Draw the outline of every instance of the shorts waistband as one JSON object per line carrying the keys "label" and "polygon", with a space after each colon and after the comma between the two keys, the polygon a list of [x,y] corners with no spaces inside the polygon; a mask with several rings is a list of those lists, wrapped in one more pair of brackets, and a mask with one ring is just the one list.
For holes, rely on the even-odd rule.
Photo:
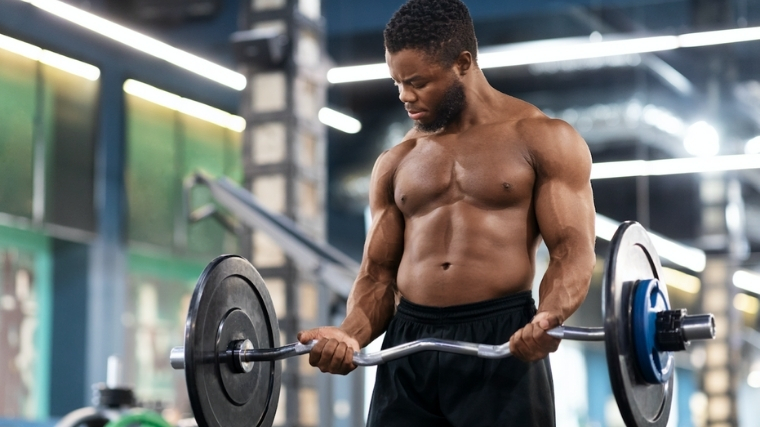
{"label": "shorts waistband", "polygon": [[[519,310],[533,311],[535,306],[531,291],[523,291],[518,293],[494,299],[473,303],[444,307],[425,306],[408,301],[402,297],[397,308],[396,317],[407,320],[423,323],[434,323],[439,324],[469,322],[486,318],[496,314]],[[533,313],[529,314],[532,318]]]}

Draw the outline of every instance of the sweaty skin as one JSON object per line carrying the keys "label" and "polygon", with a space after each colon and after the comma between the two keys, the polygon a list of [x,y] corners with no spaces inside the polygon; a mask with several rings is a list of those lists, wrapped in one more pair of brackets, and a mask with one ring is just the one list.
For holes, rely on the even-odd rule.
{"label": "sweaty skin", "polygon": [[548,117],[532,105],[496,91],[488,83],[469,52],[463,52],[451,68],[441,66],[421,51],[409,49],[385,56],[400,97],[413,121],[420,124],[432,123],[447,89],[460,81],[466,99],[462,112],[437,132],[427,133],[413,128],[401,143],[380,155],[371,177],[370,206],[373,222],[366,241],[361,269],[348,300],[347,317],[340,327],[319,328],[299,333],[299,341],[320,340],[310,354],[310,363],[325,372],[345,374],[354,369],[352,354],[383,333],[392,318],[399,295],[416,304],[445,307],[492,299],[531,289],[537,249],[542,237],[548,247],[551,261],[539,287],[539,310],[532,322],[511,336],[510,347],[514,356],[526,360],[539,360],[557,348],[559,341],[544,332],[564,322],[579,306],[586,296],[594,264],[594,210],[590,179],[591,159],[586,143],[568,123]]}

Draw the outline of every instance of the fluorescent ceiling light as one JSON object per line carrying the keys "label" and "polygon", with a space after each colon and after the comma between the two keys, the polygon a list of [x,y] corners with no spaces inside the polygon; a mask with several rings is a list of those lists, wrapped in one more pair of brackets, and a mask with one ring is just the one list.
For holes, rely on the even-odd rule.
{"label": "fluorescent ceiling light", "polygon": [[94,66],[38,47],[0,34],[0,48],[56,68],[74,75],[76,75],[91,81],[99,80],[100,74],[100,69]]}
{"label": "fluorescent ceiling light", "polygon": [[690,126],[687,130],[683,141],[685,149],[692,155],[703,157],[709,157],[718,154],[720,147],[720,138],[718,133],[714,127],[704,121],[698,121]]}
{"label": "fluorescent ceiling light", "polygon": [[660,256],[689,269],[696,272],[702,272],[706,265],[706,255],[702,250],[686,246],[658,235],[649,231],[650,238],[655,248]]}
{"label": "fluorescent ceiling light", "polygon": [[39,61],[43,63],[92,81],[98,80],[100,75],[100,69],[94,66],[47,50],[42,50]]}
{"label": "fluorescent ceiling light", "polygon": [[745,146],[745,153],[748,154],[760,154],[760,136],[756,136],[748,141],[747,142]]}
{"label": "fluorescent ceiling light", "polygon": [[678,136],[683,136],[686,132],[687,129],[685,125],[681,120],[666,109],[649,104],[643,108],[642,115],[641,117],[644,122],[665,132]]}
{"label": "fluorescent ceiling light", "polygon": [[603,215],[597,214],[595,221],[595,229],[597,237],[607,241],[611,240],[620,223],[613,220]]}
{"label": "fluorescent ceiling light", "polygon": [[738,270],[733,274],[732,281],[736,287],[755,294],[760,295],[760,275],[755,273],[744,270]]}
{"label": "fluorescent ceiling light", "polygon": [[739,293],[735,295],[733,302],[733,306],[738,310],[750,314],[756,314],[760,308],[760,303],[757,298],[748,295],[743,293]]}
{"label": "fluorescent ceiling light", "polygon": [[[481,69],[504,67],[593,58],[656,52],[685,48],[760,40],[760,27],[738,29],[648,37],[619,39],[606,41],[592,40],[586,37],[534,41],[480,49],[478,63]],[[386,64],[370,64],[357,66],[332,68],[328,72],[328,81],[333,84],[381,79],[390,77]]]}
{"label": "fluorescent ceiling light", "polygon": [[0,34],[0,48],[36,61],[40,58],[42,49],[38,47],[22,41],[12,38]]}
{"label": "fluorescent ceiling light", "polygon": [[318,113],[318,119],[324,124],[346,133],[353,134],[358,133],[362,127],[361,122],[354,118],[326,107],[320,109]]}
{"label": "fluorescent ceiling light", "polygon": [[[706,263],[706,256],[703,250],[686,246],[663,237],[648,230],[649,237],[659,256],[679,265],[696,272],[700,272],[704,270]],[[620,223],[597,213],[595,222],[597,237],[607,241],[611,240]]]}
{"label": "fluorescent ceiling light", "polygon": [[232,130],[236,132],[241,132],[246,128],[246,123],[243,118],[201,103],[181,97],[135,80],[127,79],[123,87],[125,92],[131,95],[136,96],[159,105],[163,106]]}
{"label": "fluorescent ceiling light", "polygon": [[753,371],[748,374],[747,378],[747,382],[750,387],[755,388],[760,388],[760,371]]}
{"label": "fluorescent ceiling light", "polygon": [[152,38],[58,0],[22,0],[59,17],[150,55],[237,90],[245,89],[247,82],[246,77],[241,74]]}
{"label": "fluorescent ceiling light", "polygon": [[598,163],[592,165],[591,179],[602,179],[641,176],[657,176],[679,174],[717,172],[724,171],[754,169],[760,168],[760,154],[745,154],[741,155],[733,155],[693,158],[682,158],[646,161],[640,160]]}
{"label": "fluorescent ceiling light", "polygon": [[698,277],[667,267],[663,267],[663,279],[667,286],[677,289],[690,294],[698,294],[701,288],[701,282]]}
{"label": "fluorescent ceiling light", "polygon": [[333,68],[327,71],[327,80],[331,83],[335,84],[342,83],[390,78],[390,75],[388,67],[385,63],[378,63],[380,64],[375,64]]}
{"label": "fluorescent ceiling light", "polygon": [[751,27],[747,28],[743,28],[724,30],[702,32],[685,34],[678,36],[678,41],[681,48],[694,47],[751,41],[760,39],[760,27]]}
{"label": "fluorescent ceiling light", "polygon": [[568,45],[551,46],[541,49],[526,49],[490,52],[479,54],[478,63],[481,69],[515,66],[541,63],[594,58],[669,50],[678,48],[678,39],[674,36],[662,36],[633,39],[596,42],[585,42]]}

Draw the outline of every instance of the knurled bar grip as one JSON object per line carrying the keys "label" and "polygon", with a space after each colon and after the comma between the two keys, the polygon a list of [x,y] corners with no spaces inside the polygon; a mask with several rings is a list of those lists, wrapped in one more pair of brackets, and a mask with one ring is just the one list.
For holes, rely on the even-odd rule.
{"label": "knurled bar grip", "polygon": [[[358,366],[373,366],[423,351],[436,351],[474,356],[490,359],[505,358],[511,356],[509,342],[499,345],[478,344],[460,341],[430,338],[413,341],[373,353],[354,352],[353,363]],[[288,358],[309,353],[318,341],[314,340],[305,344],[298,342],[275,348],[246,350],[237,352],[241,362],[270,361]],[[603,327],[582,327],[560,326],[546,332],[554,338],[581,341],[603,341],[605,337]],[[170,358],[172,367],[176,369],[184,369],[184,347],[174,347],[171,352]]]}

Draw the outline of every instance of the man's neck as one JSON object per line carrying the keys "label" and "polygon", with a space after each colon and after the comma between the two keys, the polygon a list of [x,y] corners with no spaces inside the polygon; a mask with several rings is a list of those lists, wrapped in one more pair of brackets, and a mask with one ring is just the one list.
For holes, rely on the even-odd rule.
{"label": "man's neck", "polygon": [[460,133],[472,127],[491,121],[492,113],[497,110],[497,100],[502,94],[492,87],[488,82],[480,69],[473,70],[463,81],[465,96],[465,106],[459,115],[442,129],[442,133]]}

